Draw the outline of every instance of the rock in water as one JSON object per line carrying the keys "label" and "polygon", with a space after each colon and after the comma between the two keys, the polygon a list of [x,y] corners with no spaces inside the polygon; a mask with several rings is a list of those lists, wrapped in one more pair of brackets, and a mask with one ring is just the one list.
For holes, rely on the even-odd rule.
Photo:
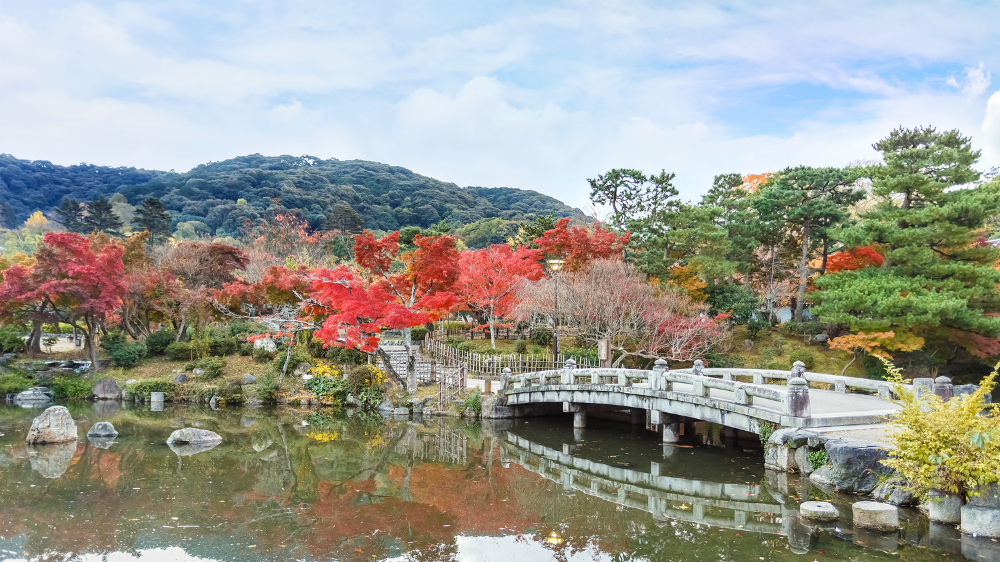
{"label": "rock in water", "polygon": [[211,431],[188,427],[173,431],[167,440],[167,445],[181,445],[216,444],[221,443],[222,439],[219,435]]}
{"label": "rock in water", "polygon": [[77,440],[77,428],[74,421],[67,408],[60,406],[52,406],[44,411],[41,415],[34,419],[26,437],[26,442],[30,444],[61,443]]}
{"label": "rock in water", "polygon": [[808,501],[801,504],[800,509],[800,515],[808,519],[820,521],[833,521],[839,519],[839,512],[834,505],[828,502],[816,501]]}
{"label": "rock in water", "polygon": [[87,435],[89,437],[116,437],[118,433],[110,422],[102,421],[95,424],[88,430]]}
{"label": "rock in water", "polygon": [[69,469],[78,445],[74,442],[64,442],[64,443],[40,445],[28,445],[27,449],[31,468],[39,473],[42,477],[51,479],[58,478]]}
{"label": "rock in water", "polygon": [[111,379],[100,379],[94,386],[92,391],[95,399],[102,400],[113,400],[118,398],[120,394],[120,389],[115,381]]}
{"label": "rock in water", "polygon": [[40,407],[52,401],[52,391],[46,387],[33,387],[17,394],[14,399],[15,403],[24,407]]}

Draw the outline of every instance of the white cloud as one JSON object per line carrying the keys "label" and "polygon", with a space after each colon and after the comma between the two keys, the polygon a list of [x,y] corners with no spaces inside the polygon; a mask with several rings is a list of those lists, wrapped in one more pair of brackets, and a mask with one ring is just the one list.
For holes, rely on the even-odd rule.
{"label": "white cloud", "polygon": [[[991,22],[1000,20],[1000,5],[956,2],[945,9],[932,0],[899,6],[857,1],[836,4],[791,2],[665,4],[645,1],[575,0],[547,3],[516,1],[490,6],[457,2],[432,8],[420,3],[238,2],[189,3],[166,0],[153,3],[5,3],[0,11],[0,152],[69,164],[81,161],[183,170],[202,162],[255,152],[380,160],[462,185],[511,186],[537,189],[581,206],[586,204],[586,179],[616,166],[675,171],[685,197],[696,198],[716,173],[766,171],[799,164],[834,165],[875,156],[870,145],[896,127],[927,124],[964,130],[984,152],[983,165],[1000,164],[1000,99],[995,93],[985,106],[980,101],[1000,60],[1000,41]],[[915,41],[913,29],[935,29]]]}

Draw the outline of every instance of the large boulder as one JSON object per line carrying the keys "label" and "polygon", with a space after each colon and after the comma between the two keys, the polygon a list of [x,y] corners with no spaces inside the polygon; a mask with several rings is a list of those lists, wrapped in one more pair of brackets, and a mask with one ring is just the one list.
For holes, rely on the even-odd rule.
{"label": "large boulder", "polygon": [[68,409],[62,406],[53,406],[46,410],[39,416],[34,419],[26,437],[26,443],[31,444],[62,443],[77,440],[77,427]]}
{"label": "large boulder", "polygon": [[261,349],[269,353],[277,353],[277,347],[273,339],[268,337],[266,338],[259,338],[254,341],[254,349]]}
{"label": "large boulder", "polygon": [[838,492],[845,493],[866,494],[872,492],[878,483],[880,475],[887,476],[892,475],[892,470],[882,465],[881,461],[888,458],[888,450],[874,443],[843,439],[831,439],[826,442],[825,447],[830,460],[828,465],[816,471],[809,477],[824,480],[835,488]]}
{"label": "large boulder", "polygon": [[222,440],[221,436],[211,431],[188,427],[173,431],[167,440],[167,445],[186,445],[219,444]]}
{"label": "large boulder", "polygon": [[257,383],[257,378],[253,375],[249,373],[244,373],[240,382],[241,384],[245,385],[249,385]]}
{"label": "large boulder", "polygon": [[120,388],[114,380],[110,379],[102,379],[96,382],[92,390],[95,399],[100,400],[114,400],[118,398],[120,394]]}
{"label": "large boulder", "polygon": [[76,452],[77,446],[76,442],[65,442],[63,443],[36,445],[28,445],[27,450],[31,468],[36,471],[44,478],[54,479],[63,475],[69,468]]}
{"label": "large boulder", "polygon": [[188,382],[188,378],[185,373],[181,373],[177,375],[176,375],[173,380],[174,382],[180,384]]}
{"label": "large boulder", "polygon": [[52,391],[46,387],[40,386],[28,389],[17,394],[14,398],[15,403],[24,407],[40,407],[52,401]]}

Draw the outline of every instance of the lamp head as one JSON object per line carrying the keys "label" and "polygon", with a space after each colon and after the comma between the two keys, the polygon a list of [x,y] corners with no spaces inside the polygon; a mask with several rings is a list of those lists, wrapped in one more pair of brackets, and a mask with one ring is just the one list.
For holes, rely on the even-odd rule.
{"label": "lamp head", "polygon": [[558,271],[563,267],[564,261],[559,259],[551,259],[546,261],[553,271]]}

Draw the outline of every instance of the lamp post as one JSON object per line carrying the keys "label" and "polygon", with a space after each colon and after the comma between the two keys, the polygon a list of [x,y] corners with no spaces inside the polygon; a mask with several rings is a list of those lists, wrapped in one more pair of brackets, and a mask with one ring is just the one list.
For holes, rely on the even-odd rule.
{"label": "lamp post", "polygon": [[553,336],[554,350],[554,361],[558,362],[559,347],[558,338],[558,277],[557,273],[562,267],[564,263],[563,260],[557,259],[549,259],[548,263],[553,272],[554,286],[555,291],[554,298]]}

